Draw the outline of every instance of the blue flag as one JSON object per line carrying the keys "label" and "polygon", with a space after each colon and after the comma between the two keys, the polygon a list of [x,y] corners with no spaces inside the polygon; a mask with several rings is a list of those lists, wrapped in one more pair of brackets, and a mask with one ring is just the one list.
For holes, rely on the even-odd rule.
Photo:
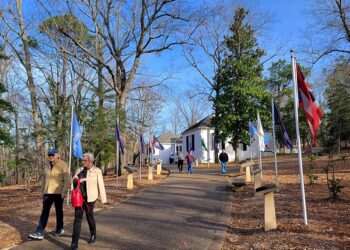
{"label": "blue flag", "polygon": [[78,120],[75,112],[73,112],[73,118],[72,137],[73,155],[73,156],[77,158],[78,158],[82,159],[82,149],[81,140],[82,134]]}
{"label": "blue flag", "polygon": [[266,134],[264,134],[264,144],[267,145],[269,140],[269,136]]}
{"label": "blue flag", "polygon": [[160,150],[164,150],[164,147],[163,146],[155,136],[153,136],[153,143],[154,147]]}
{"label": "blue flag", "polygon": [[141,151],[143,155],[144,153],[145,143],[142,131],[142,129],[140,129],[140,137]]}
{"label": "blue flag", "polygon": [[285,126],[277,109],[275,102],[274,103],[274,115],[275,125],[280,125],[280,126],[282,133],[282,137],[283,141],[287,148],[292,149],[293,147],[293,145],[287,133]]}
{"label": "blue flag", "polygon": [[254,138],[254,136],[257,132],[257,129],[252,125],[254,124],[249,123],[249,130],[250,138]]}
{"label": "blue flag", "polygon": [[116,124],[115,137],[115,139],[119,141],[120,147],[120,149],[123,156],[124,154],[124,150],[125,144],[121,136],[120,130],[118,125],[118,121]]}

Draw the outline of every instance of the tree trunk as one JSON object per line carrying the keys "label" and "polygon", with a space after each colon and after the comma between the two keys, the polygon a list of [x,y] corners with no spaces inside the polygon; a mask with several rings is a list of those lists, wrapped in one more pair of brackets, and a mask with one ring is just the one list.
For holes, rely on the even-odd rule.
{"label": "tree trunk", "polygon": [[[214,151],[215,163],[219,163],[219,151],[217,146],[215,145],[218,145],[218,141],[219,133],[218,129],[215,125],[214,132]],[[214,117],[217,117],[217,109],[214,101]],[[216,87],[215,91],[216,95],[216,99],[219,95],[219,91]]]}
{"label": "tree trunk", "polygon": [[61,82],[57,84],[60,86],[61,84],[61,89],[59,86],[57,89],[57,97],[58,102],[57,105],[58,105],[57,109],[59,110],[57,116],[58,114],[57,120],[58,118],[58,125],[57,129],[58,133],[57,143],[57,147],[62,156],[62,157],[69,158],[64,154],[66,148],[67,148],[65,144],[65,131],[67,131],[67,120],[65,114],[67,107],[67,69],[68,59],[66,54],[63,54],[63,60],[62,73]]}
{"label": "tree trunk", "polygon": [[18,124],[19,122],[18,117],[18,113],[16,109],[14,113],[15,115],[15,148],[15,160],[16,180],[16,184],[19,184],[19,169],[18,171],[19,165],[19,129]]}
{"label": "tree trunk", "polygon": [[[100,127],[104,126],[104,119],[105,121],[104,114],[104,95],[103,80],[102,76],[103,64],[99,63],[97,68],[98,82],[97,93],[96,93],[98,97],[98,112],[97,117]],[[102,150],[103,152],[104,148],[101,143],[99,143],[96,148],[96,150],[99,156],[96,163],[97,164],[96,166],[102,169],[102,159],[103,155]],[[98,54],[101,59],[103,57],[103,53],[102,48],[100,42],[98,45]],[[107,170],[106,166],[103,170],[103,174],[105,175],[107,174]],[[99,134],[101,132],[97,131],[98,135]]]}
{"label": "tree trunk", "polygon": [[[34,81],[32,70],[31,61],[31,57],[28,43],[28,39],[26,35],[26,32],[23,18],[22,5],[22,0],[16,0],[16,3],[19,20],[18,21],[20,28],[21,39],[23,44],[24,56],[23,65],[26,71],[28,79],[27,84],[30,93],[30,97],[32,109],[32,114],[34,126],[34,135],[35,141],[36,151],[40,160],[45,159],[42,153],[42,142],[41,129],[41,125],[39,121],[39,110],[37,100],[37,96]],[[38,160],[39,164],[44,165],[41,161]]]}

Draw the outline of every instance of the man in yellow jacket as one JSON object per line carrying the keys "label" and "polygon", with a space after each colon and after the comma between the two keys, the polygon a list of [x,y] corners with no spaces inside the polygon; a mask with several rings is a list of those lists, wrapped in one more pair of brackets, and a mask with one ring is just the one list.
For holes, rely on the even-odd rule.
{"label": "man in yellow jacket", "polygon": [[55,204],[56,216],[56,229],[53,235],[56,236],[60,236],[64,233],[63,226],[63,202],[68,190],[70,183],[70,178],[67,164],[63,161],[59,159],[59,155],[57,149],[52,149],[48,151],[49,165],[44,168],[41,190],[43,194],[43,204],[42,211],[39,222],[36,232],[29,235],[30,238],[40,240],[44,239],[44,234],[50,212],[51,207],[53,203]]}

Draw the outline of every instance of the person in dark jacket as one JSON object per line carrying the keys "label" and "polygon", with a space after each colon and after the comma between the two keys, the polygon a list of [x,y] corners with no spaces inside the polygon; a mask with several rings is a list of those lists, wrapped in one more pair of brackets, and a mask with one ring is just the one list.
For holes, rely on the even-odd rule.
{"label": "person in dark jacket", "polygon": [[222,173],[226,173],[226,169],[228,160],[228,155],[225,151],[224,149],[223,149],[219,156],[219,159],[221,163],[221,171]]}
{"label": "person in dark jacket", "polygon": [[183,168],[183,164],[184,160],[183,154],[180,152],[178,155],[178,166],[179,172],[182,172]]}
{"label": "person in dark jacket", "polygon": [[194,158],[193,154],[191,150],[189,151],[188,152],[188,156],[187,154],[186,159],[188,166],[188,172],[186,173],[191,174],[193,173],[193,165],[195,161],[195,156]]}

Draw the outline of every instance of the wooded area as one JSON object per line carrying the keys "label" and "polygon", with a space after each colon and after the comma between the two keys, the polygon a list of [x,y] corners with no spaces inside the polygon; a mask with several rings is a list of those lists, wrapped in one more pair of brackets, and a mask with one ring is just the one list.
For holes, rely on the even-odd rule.
{"label": "wooded area", "polygon": [[[73,106],[84,129],[82,140],[84,151],[95,154],[97,166],[105,170],[120,161],[122,166],[136,161],[139,154],[139,131],[141,127],[146,134],[169,130],[179,133],[206,115],[214,113],[216,134],[215,142],[230,137],[233,147],[248,143],[248,123],[254,120],[258,111],[265,129],[271,128],[271,97],[276,100],[289,135],[294,135],[295,127],[293,115],[292,72],[289,60],[289,47],[276,45],[274,51],[268,50],[263,38],[267,34],[268,19],[243,6],[237,7],[235,1],[222,1],[199,4],[177,0],[126,1],[99,0],[47,1],[38,0],[26,1],[1,1],[0,11],[0,185],[38,182],[42,168],[46,163],[46,153],[49,148],[58,148],[62,158],[68,160],[69,152],[71,107]],[[347,18],[349,2],[337,0],[326,0],[305,6],[314,14],[315,25],[298,52],[306,59],[299,62],[304,75],[308,78],[314,64],[319,64],[324,57],[331,63],[323,67],[324,77],[311,84],[314,94],[325,112],[319,132],[317,145],[332,151],[339,151],[341,147],[346,148],[350,133],[348,101],[350,97],[349,87],[349,27]],[[177,77],[172,67],[162,72],[157,58],[175,50],[191,69],[202,80],[183,89],[173,80]],[[300,112],[300,129],[302,142],[305,147],[314,146],[304,113]],[[116,122],[120,124],[122,135],[126,143],[126,157],[119,157],[114,131]],[[73,169],[80,163],[75,158],[72,163]],[[171,118],[163,118],[164,110]],[[327,30],[327,35],[320,34],[321,30]],[[280,56],[282,49],[285,56]],[[278,139],[281,132],[277,131]]]}

